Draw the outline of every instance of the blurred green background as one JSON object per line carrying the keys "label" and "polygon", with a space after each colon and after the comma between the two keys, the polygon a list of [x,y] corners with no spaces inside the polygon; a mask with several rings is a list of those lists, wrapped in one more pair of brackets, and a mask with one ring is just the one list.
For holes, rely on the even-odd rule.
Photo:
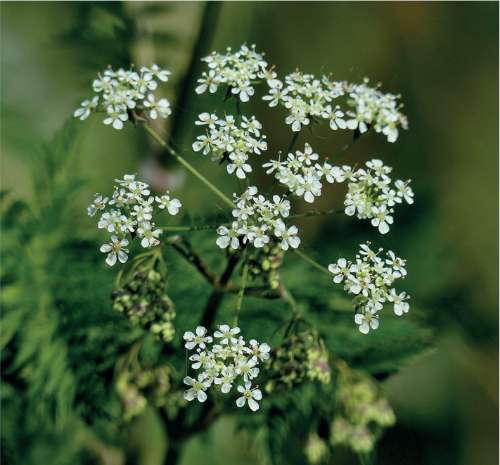
{"label": "blurred green background", "polygon": [[[402,94],[410,127],[394,145],[373,134],[360,140],[351,150],[346,161],[353,163],[375,155],[393,166],[398,177],[412,178],[417,200],[415,206],[400,213],[389,236],[382,241],[408,260],[409,276],[406,286],[438,330],[436,350],[391,378],[384,386],[399,423],[386,433],[379,447],[380,463],[403,465],[490,465],[498,462],[498,2],[436,3],[346,3],[284,2],[212,3],[207,12],[205,3],[176,2],[86,3],[11,3],[1,3],[1,185],[21,196],[33,196],[30,174],[40,141],[47,140],[89,93],[91,78],[107,64],[118,65],[160,63],[173,71],[167,94],[176,111],[162,131],[173,131],[178,147],[189,147],[194,135],[192,124],[198,111],[216,109],[216,98],[195,96],[193,83],[185,80],[196,43],[204,52],[254,42],[281,75],[299,68],[306,73],[333,73],[335,78],[357,81],[366,76],[383,83],[383,90]],[[196,215],[214,208],[214,199],[204,194],[204,189],[158,153],[140,132],[130,127],[121,132],[110,130],[95,117],[86,122],[77,166],[87,182],[77,194],[82,211],[93,191],[108,191],[111,179],[136,170],[156,186],[168,185]],[[230,423],[220,421],[208,435],[195,438],[183,457],[183,464],[257,463],[244,436],[227,439]],[[308,220],[306,245],[320,257],[322,243],[337,241],[347,254],[372,233],[369,226],[342,221],[340,228],[332,217]],[[248,107],[263,122],[272,150],[285,146],[290,136],[281,113],[268,111],[257,98]],[[320,154],[332,154],[345,144],[345,137],[318,130],[309,141]],[[164,446],[159,431],[147,431],[148,442],[138,463],[155,464]],[[228,178],[204,160],[192,156],[192,161],[212,179],[227,183]],[[342,200],[333,194],[323,196],[319,208],[331,208]],[[148,426],[146,419],[133,436],[138,438]],[[209,27],[203,30],[202,21],[208,17]],[[83,227],[93,229],[92,222],[83,222]],[[187,84],[185,98],[179,97]]]}

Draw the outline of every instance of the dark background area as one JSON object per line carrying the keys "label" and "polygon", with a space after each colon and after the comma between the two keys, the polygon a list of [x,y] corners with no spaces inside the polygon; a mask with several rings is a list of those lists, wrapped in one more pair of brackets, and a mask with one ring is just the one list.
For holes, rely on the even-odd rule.
{"label": "dark background area", "polygon": [[[209,51],[254,42],[281,75],[298,68],[308,73],[332,73],[338,79],[358,81],[367,76],[388,92],[401,93],[410,126],[394,145],[373,134],[361,139],[350,151],[345,161],[356,164],[376,155],[393,167],[396,177],[411,178],[417,199],[413,208],[401,209],[391,233],[380,241],[408,259],[409,276],[406,286],[437,330],[437,343],[433,352],[406,367],[384,385],[397,416],[397,425],[386,433],[379,447],[380,464],[490,465],[498,463],[498,8],[497,2],[430,3],[333,3],[297,2],[235,3],[213,4],[211,22],[202,47]],[[179,93],[199,33],[205,5],[201,3],[12,3],[1,4],[1,184],[22,196],[32,196],[29,174],[39,141],[49,137],[89,93],[91,78],[107,64],[128,66],[129,62],[144,64],[158,62],[174,72],[167,94],[176,112],[162,131],[174,131],[177,145],[188,149],[195,135],[193,123],[197,113],[217,106],[215,97],[196,97],[190,82],[186,98],[179,102]],[[173,164],[159,170],[157,149],[131,127],[121,132],[110,130],[95,117],[87,121],[78,165],[87,182],[79,194],[82,211],[93,191],[108,190],[110,179],[138,170],[153,183],[166,184],[198,215],[213,207],[213,199]],[[243,436],[227,442],[227,435],[232,433],[230,420],[214,425],[211,443],[197,437],[189,448],[182,463],[256,463]],[[305,244],[320,257],[322,243],[337,241],[346,254],[371,235],[370,226],[326,217],[308,220]],[[257,97],[246,108],[262,121],[269,140],[271,152],[287,145],[290,134],[279,111],[269,111]],[[348,135],[333,134],[325,128],[306,137],[321,155],[333,154],[346,143]],[[136,430],[149,438],[140,463],[155,464],[163,443],[158,431],[145,420]],[[192,156],[195,165],[220,183],[227,183],[228,177],[203,159]],[[320,210],[342,204],[334,188],[316,205]],[[345,463],[340,453],[331,463]]]}

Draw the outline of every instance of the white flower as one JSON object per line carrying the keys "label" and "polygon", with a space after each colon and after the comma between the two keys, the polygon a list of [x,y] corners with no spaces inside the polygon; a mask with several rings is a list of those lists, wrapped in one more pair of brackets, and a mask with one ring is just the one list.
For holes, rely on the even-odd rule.
{"label": "white flower", "polygon": [[195,125],[207,125],[210,129],[214,129],[215,128],[218,121],[219,120],[216,114],[211,114],[207,112],[206,112],[199,114],[198,119],[199,120],[195,122]]}
{"label": "white flower", "polygon": [[225,394],[229,393],[232,387],[232,385],[236,377],[236,374],[234,370],[233,366],[229,366],[223,368],[219,377],[214,379],[214,384],[221,385],[221,392]]}
{"label": "white flower", "polygon": [[195,331],[196,334],[189,332],[185,332],[183,338],[186,342],[185,346],[188,350],[192,350],[197,346],[201,348],[201,349],[205,349],[207,343],[212,342],[212,336],[206,336],[207,329],[201,326],[198,326]]}
{"label": "white flower", "polygon": [[173,198],[172,199],[168,193],[160,197],[156,196],[155,199],[158,204],[158,208],[162,209],[166,208],[170,215],[175,216],[179,211],[182,205],[180,200]]}
{"label": "white flower", "polygon": [[210,385],[203,375],[199,375],[197,379],[194,379],[188,376],[184,378],[184,382],[187,386],[191,386],[184,394],[184,398],[189,401],[196,399],[202,403],[206,401],[207,397],[206,391]]}
{"label": "white flower", "polygon": [[291,247],[294,248],[298,248],[300,244],[300,239],[297,235],[298,233],[298,229],[296,226],[292,226],[287,229],[285,224],[281,220],[275,225],[274,235],[281,239],[280,245],[283,250],[287,250]]}
{"label": "white flower", "polygon": [[238,407],[242,407],[248,402],[249,408],[253,411],[257,411],[259,408],[258,400],[259,402],[262,398],[262,392],[258,389],[252,389],[251,382],[246,382],[244,387],[242,386],[238,386],[237,390],[243,395],[236,400],[236,404]]}
{"label": "white flower", "polygon": [[373,207],[372,211],[375,216],[371,221],[371,224],[376,227],[378,227],[380,233],[385,234],[389,231],[390,227],[389,225],[393,223],[393,217],[390,215],[391,211],[387,211],[386,205],[382,205],[379,207]]}
{"label": "white flower", "polygon": [[391,289],[388,299],[389,301],[394,303],[394,312],[397,316],[401,316],[405,313],[408,313],[409,309],[409,304],[405,301],[409,299],[409,297],[404,291],[398,294],[395,289]]}
{"label": "white flower", "polygon": [[251,351],[252,357],[256,362],[258,360],[263,361],[268,360],[270,356],[270,346],[266,343],[259,344],[254,338],[249,341],[249,347]]}
{"label": "white flower", "polygon": [[247,360],[240,360],[236,367],[236,373],[242,376],[245,383],[257,377],[259,373],[259,368],[256,367],[257,362],[258,361],[252,358]]}
{"label": "white flower", "polygon": [[103,253],[107,253],[106,263],[110,266],[112,266],[116,263],[117,259],[122,263],[126,262],[128,258],[128,251],[125,247],[129,244],[128,240],[124,239],[120,239],[116,236],[111,236],[111,243],[103,244],[99,250]]}
{"label": "white flower", "polygon": [[158,101],[156,101],[154,94],[149,94],[143,102],[144,106],[149,110],[149,116],[153,119],[157,119],[159,116],[163,118],[167,118],[171,113],[170,104],[167,99],[163,98]]}
{"label": "white flower", "polygon": [[[221,236],[216,240],[216,244],[221,248],[227,248],[229,245],[231,249],[238,249],[240,245],[238,237],[239,237],[239,233],[234,228],[230,229],[224,226],[220,226],[217,230],[217,233]],[[232,223],[235,224],[237,225],[237,223]]]}
{"label": "white flower", "polygon": [[213,144],[213,143],[212,139],[208,136],[204,135],[199,135],[201,136],[198,136],[196,141],[192,144],[192,147],[195,152],[202,151],[203,155],[207,155],[210,151]]}
{"label": "white flower", "polygon": [[138,236],[143,239],[141,241],[141,246],[144,248],[154,247],[160,243],[158,239],[162,233],[161,229],[154,229],[150,222],[143,222],[137,230]]}
{"label": "white flower", "polygon": [[368,334],[371,328],[374,330],[378,328],[379,324],[378,315],[366,309],[365,313],[359,313],[355,314],[355,323],[359,325],[359,331],[364,334]]}
{"label": "white flower", "polygon": [[104,197],[100,194],[96,194],[93,203],[89,205],[87,209],[88,215],[92,217],[93,216],[94,216],[96,212],[105,209],[106,205],[108,201],[108,197]]}
{"label": "white flower", "polygon": [[212,365],[213,365],[214,361],[213,359],[213,355],[208,353],[204,351],[199,351],[201,352],[196,353],[189,357],[189,360],[195,363],[190,364],[193,369],[197,370],[203,367],[208,367]]}
{"label": "white flower", "polygon": [[397,195],[402,198],[409,204],[413,204],[414,202],[414,194],[412,190],[409,186],[410,181],[408,180],[406,183],[401,180],[397,180],[395,183],[395,186],[397,190]]}
{"label": "white flower", "polygon": [[347,126],[345,120],[343,119],[344,115],[344,113],[339,109],[340,107],[338,106],[328,114],[330,120],[329,124],[331,129],[334,130],[341,129],[345,129]]}
{"label": "white flower", "polygon": [[211,94],[216,92],[221,81],[219,77],[215,75],[215,71],[211,70],[210,69],[209,73],[203,72],[202,77],[197,80],[199,85],[196,87],[195,92],[198,94],[202,94],[208,90]]}
{"label": "white flower", "polygon": [[73,114],[75,118],[79,118],[81,120],[85,120],[97,107],[99,101],[99,97],[95,96],[90,100],[85,100],[81,103],[81,107],[76,110],[75,110],[74,114]]}
{"label": "white flower", "polygon": [[214,332],[214,337],[221,338],[220,344],[224,344],[235,343],[238,341],[235,336],[240,333],[240,328],[238,327],[231,328],[227,325],[220,325],[218,330]]}
{"label": "white flower", "polygon": [[333,280],[334,283],[341,283],[345,279],[350,277],[352,272],[357,269],[344,258],[339,258],[335,264],[330,264],[327,269],[334,275]]}
{"label": "white flower", "polygon": [[145,67],[141,68],[141,72],[145,73],[145,78],[149,80],[151,80],[155,77],[159,79],[159,80],[163,82],[167,82],[171,73],[170,71],[163,69],[161,69],[158,65],[154,64],[149,68]]}
{"label": "white flower", "polygon": [[115,129],[119,130],[123,128],[123,122],[128,121],[128,114],[118,107],[108,106],[106,112],[107,110],[108,117],[103,120],[104,124],[108,125],[112,125]]}
{"label": "white flower", "polygon": [[399,277],[403,277],[407,275],[407,272],[405,268],[406,261],[400,258],[395,256],[394,252],[390,251],[387,252],[388,257],[385,261],[386,264],[392,267],[394,271],[397,275]]}

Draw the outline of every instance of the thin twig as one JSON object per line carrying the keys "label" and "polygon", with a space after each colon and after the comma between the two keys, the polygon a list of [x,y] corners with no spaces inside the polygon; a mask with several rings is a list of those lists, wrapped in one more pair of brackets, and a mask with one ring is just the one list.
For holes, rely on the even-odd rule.
{"label": "thin twig", "polygon": [[312,266],[318,270],[331,276],[331,274],[326,267],[325,267],[299,250],[297,249],[293,249],[294,252],[300,257],[307,262]]}
{"label": "thin twig", "polygon": [[223,223],[216,225],[204,225],[182,226],[168,226],[160,227],[161,230],[167,232],[190,232],[206,230],[216,230],[221,226],[225,226],[231,223]]}
{"label": "thin twig", "polygon": [[146,123],[144,123],[144,127],[147,133],[163,148],[174,158],[190,172],[208,187],[215,194],[229,206],[232,208],[236,208],[235,204],[221,191],[187,161],[180,155],[150,126]]}
{"label": "thin twig", "polygon": [[247,281],[248,273],[248,263],[244,263],[243,268],[241,283],[240,289],[238,295],[235,314],[234,325],[232,326],[237,326],[238,324],[239,319],[239,315],[242,305],[243,299],[245,294],[245,290]]}
{"label": "thin twig", "polygon": [[294,135],[293,135],[290,143],[285,154],[285,156],[289,153],[290,153],[294,146],[299,136],[300,132],[294,132]]}
{"label": "thin twig", "polygon": [[342,213],[344,211],[341,209],[328,209],[330,210],[325,210],[321,211],[317,210],[312,210],[307,212],[291,215],[288,217],[291,219],[306,217],[319,216],[334,214]]}

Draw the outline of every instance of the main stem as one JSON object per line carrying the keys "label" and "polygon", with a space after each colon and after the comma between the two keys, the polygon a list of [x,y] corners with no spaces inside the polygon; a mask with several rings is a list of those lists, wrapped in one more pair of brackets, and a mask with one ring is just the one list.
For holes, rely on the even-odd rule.
{"label": "main stem", "polygon": [[148,124],[144,124],[144,128],[152,138],[174,158],[182,165],[192,174],[196,177],[202,182],[214,193],[230,207],[232,208],[236,208],[235,204],[221,191],[187,161],[181,156],[152,128]]}

